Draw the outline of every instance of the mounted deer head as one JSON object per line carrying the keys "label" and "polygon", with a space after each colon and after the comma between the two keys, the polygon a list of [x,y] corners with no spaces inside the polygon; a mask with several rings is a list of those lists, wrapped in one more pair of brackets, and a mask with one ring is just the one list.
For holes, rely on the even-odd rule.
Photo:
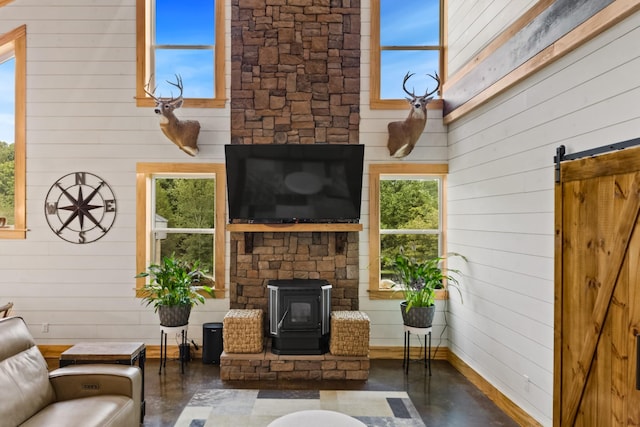
{"label": "mounted deer head", "polygon": [[145,87],[145,93],[155,100],[156,106],[154,112],[160,116],[160,127],[164,134],[169,139],[181,149],[189,155],[194,156],[198,153],[197,140],[200,128],[200,122],[192,120],[179,120],[174,114],[174,110],[180,108],[183,103],[183,86],[181,77],[176,74],[176,83],[166,81],[180,90],[180,95],[176,98],[164,98],[155,96],[155,87],[150,93],[149,89],[151,78]]}
{"label": "mounted deer head", "polygon": [[429,92],[428,89],[423,96],[416,96],[414,91],[410,92],[406,89],[406,83],[410,77],[415,74],[407,72],[403,81],[403,90],[410,96],[406,98],[410,104],[411,108],[408,117],[403,121],[390,122],[388,125],[388,134],[389,134],[387,146],[392,157],[399,158],[406,157],[413,149],[425,127],[427,119],[427,114],[426,110],[428,102],[434,99],[432,95],[436,93],[440,87],[440,78],[436,72],[435,76],[427,74],[436,81],[437,85],[435,89]]}

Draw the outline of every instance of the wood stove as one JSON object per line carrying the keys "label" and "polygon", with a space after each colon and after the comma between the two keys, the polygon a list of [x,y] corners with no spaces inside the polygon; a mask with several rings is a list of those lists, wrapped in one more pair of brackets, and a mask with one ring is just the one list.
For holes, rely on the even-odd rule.
{"label": "wood stove", "polygon": [[295,355],[315,355],[327,353],[329,349],[330,317],[331,307],[331,284],[324,280],[299,279],[291,280],[270,280],[267,285],[269,293],[269,334],[272,338],[272,352],[276,354]]}

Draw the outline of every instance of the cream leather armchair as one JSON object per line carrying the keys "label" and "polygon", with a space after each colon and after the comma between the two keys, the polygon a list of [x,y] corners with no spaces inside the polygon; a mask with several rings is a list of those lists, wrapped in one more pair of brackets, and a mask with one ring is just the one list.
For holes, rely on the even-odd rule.
{"label": "cream leather armchair", "polygon": [[79,365],[62,368],[49,372],[46,361],[36,345],[23,319],[19,317],[0,318],[0,427],[32,426],[63,427],[118,426],[139,427],[141,414],[140,405],[142,381],[140,369],[134,366],[112,365]]}

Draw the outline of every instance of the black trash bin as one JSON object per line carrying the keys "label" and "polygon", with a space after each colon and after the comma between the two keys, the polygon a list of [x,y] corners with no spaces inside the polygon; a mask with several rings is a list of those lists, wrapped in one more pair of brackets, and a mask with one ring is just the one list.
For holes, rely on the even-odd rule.
{"label": "black trash bin", "polygon": [[203,363],[210,364],[220,364],[220,356],[223,350],[223,335],[222,331],[223,327],[223,323],[217,322],[203,323],[203,346],[202,357]]}

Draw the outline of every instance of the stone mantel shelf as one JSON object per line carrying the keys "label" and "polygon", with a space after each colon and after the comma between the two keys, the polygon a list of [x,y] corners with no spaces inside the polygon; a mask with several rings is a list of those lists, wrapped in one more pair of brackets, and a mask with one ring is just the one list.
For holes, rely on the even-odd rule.
{"label": "stone mantel shelf", "polygon": [[226,229],[232,232],[344,232],[363,231],[363,225],[351,223],[347,224],[343,223],[327,224],[295,223],[297,224],[227,224]]}
{"label": "stone mantel shelf", "polygon": [[347,239],[347,232],[358,232],[363,230],[362,224],[348,223],[321,224],[315,223],[297,223],[293,224],[227,224],[226,229],[232,232],[244,232],[245,248],[246,253],[253,253],[253,239],[254,233],[265,232],[337,232],[335,243],[336,253],[340,254],[343,253]]}

